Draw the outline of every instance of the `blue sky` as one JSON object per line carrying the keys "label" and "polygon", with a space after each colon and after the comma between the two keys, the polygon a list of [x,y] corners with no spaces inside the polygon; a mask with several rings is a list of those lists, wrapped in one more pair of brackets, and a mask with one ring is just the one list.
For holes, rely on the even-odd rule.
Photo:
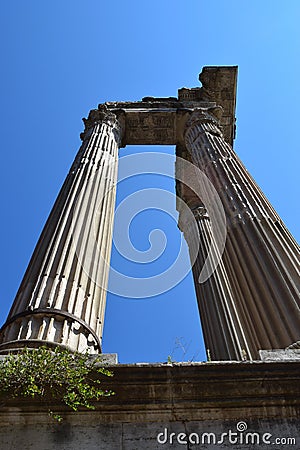
{"label": "blue sky", "polygon": [[[250,0],[216,0],[212,2],[200,0],[154,0],[147,2],[135,0],[107,2],[96,0],[25,0],[12,0],[1,4],[1,140],[2,144],[0,188],[2,211],[0,242],[1,257],[0,320],[4,322],[43,225],[80,144],[79,135],[83,128],[81,118],[103,101],[138,100],[145,96],[177,96],[177,88],[199,86],[198,75],[204,65],[239,65],[237,104],[237,135],[235,150],[263,190],[294,236],[299,239],[299,130],[300,70],[300,4],[298,0]],[[178,286],[160,297],[142,300],[127,300],[109,294],[104,339],[104,352],[118,352],[120,362],[151,361],[166,361],[169,354],[176,360],[201,360],[205,358],[193,286],[190,275]],[[175,222],[162,214],[150,216],[150,211],[136,218],[136,229],[132,228],[133,243],[140,249],[147,249],[149,229],[145,225],[162,226],[168,233],[168,251],[176,247],[179,237]],[[119,189],[118,199],[142,186],[153,186],[161,181],[146,177]],[[120,152],[124,155],[149,149],[128,147]],[[172,147],[150,149],[175,154]],[[164,180],[165,186],[173,190],[172,180]],[[120,264],[114,253],[112,264]]]}

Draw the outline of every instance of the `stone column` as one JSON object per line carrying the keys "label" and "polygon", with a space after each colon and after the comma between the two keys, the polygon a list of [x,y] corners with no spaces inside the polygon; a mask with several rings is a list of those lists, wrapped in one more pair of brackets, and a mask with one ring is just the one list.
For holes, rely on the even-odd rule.
{"label": "stone column", "polygon": [[96,353],[101,352],[101,344],[112,237],[118,162],[118,149],[121,143],[122,129],[115,115],[111,113],[102,105],[98,110],[92,110],[85,122],[85,131],[82,135],[82,144],[50,214],[32,257],[6,322],[1,329],[0,351],[27,346],[32,348],[43,344],[64,346],[74,351]]}
{"label": "stone column", "polygon": [[[179,228],[183,231],[185,239],[188,244],[191,254],[197,252],[197,256],[192,268],[196,294],[198,301],[200,315],[207,352],[209,357],[214,360],[243,360],[249,351],[243,329],[236,310],[234,297],[231,289],[230,280],[226,272],[223,261],[221,260],[207,282],[199,283],[199,277],[211,247],[216,245],[212,231],[210,218],[205,207],[201,204],[196,206],[192,205],[192,211],[195,219],[191,221],[189,216],[180,211],[179,220]],[[196,247],[197,243],[199,246],[198,250]]]}
{"label": "stone column", "polygon": [[[257,359],[259,349],[287,348],[300,340],[299,281],[298,263],[299,249],[296,243],[262,192],[229,145],[224,139],[217,121],[210,109],[198,109],[191,114],[186,124],[184,140],[192,161],[209,179],[217,191],[225,210],[227,225],[227,238],[224,252],[218,268],[213,275],[204,284],[199,284],[197,278],[207,252],[206,248],[201,249],[193,271],[194,275],[205,340],[212,349],[214,359]],[[204,217],[198,220],[204,248],[209,235],[208,218]],[[228,344],[230,340],[235,350],[228,352]]]}

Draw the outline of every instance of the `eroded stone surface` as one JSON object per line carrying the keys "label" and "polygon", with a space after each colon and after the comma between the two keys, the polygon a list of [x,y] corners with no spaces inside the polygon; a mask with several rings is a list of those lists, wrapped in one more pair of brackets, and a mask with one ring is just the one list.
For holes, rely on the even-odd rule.
{"label": "eroded stone surface", "polygon": [[[299,448],[300,441],[298,412],[299,408],[300,379],[299,362],[282,363],[276,362],[230,362],[226,363],[198,363],[142,365],[122,365],[111,367],[115,376],[109,379],[109,387],[115,391],[117,395],[101,400],[94,411],[67,412],[65,408],[54,404],[44,405],[34,400],[23,400],[15,399],[5,403],[0,410],[0,448],[4,450],[11,448],[29,450],[115,450],[196,449],[200,448],[249,450],[249,448],[275,449],[290,448]],[[59,425],[47,416],[48,407],[61,412],[65,420]],[[279,438],[296,440],[288,446],[287,441],[275,442]]]}

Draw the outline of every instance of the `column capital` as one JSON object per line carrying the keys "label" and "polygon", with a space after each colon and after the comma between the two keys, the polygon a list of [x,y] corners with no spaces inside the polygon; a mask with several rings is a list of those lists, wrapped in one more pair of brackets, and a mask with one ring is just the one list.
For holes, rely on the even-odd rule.
{"label": "column capital", "polygon": [[177,141],[185,146],[186,133],[192,129],[196,125],[210,124],[214,126],[215,133],[222,135],[221,128],[221,119],[223,112],[223,108],[215,103],[211,102],[206,105],[196,108],[179,108],[177,111]]}
{"label": "column capital", "polygon": [[207,210],[203,204],[202,203],[198,205],[193,207],[190,205],[188,209],[179,210],[178,227],[181,231],[185,232],[187,228],[188,227],[192,224],[198,223],[199,221],[210,220]]}
{"label": "column capital", "polygon": [[223,110],[222,106],[212,106],[214,107],[202,108],[197,108],[193,109],[187,118],[186,117],[185,128],[183,134],[185,135],[188,130],[195,125],[199,125],[208,124],[215,125],[216,129],[221,136],[221,131],[220,120],[222,116]]}
{"label": "column capital", "polygon": [[209,221],[209,216],[206,208],[202,205],[192,208],[193,216],[194,214],[195,219],[200,220],[208,219]]}
{"label": "column capital", "polygon": [[84,123],[85,127],[84,132],[80,136],[82,140],[85,138],[89,131],[99,124],[106,124],[114,130],[116,134],[116,139],[121,147],[125,129],[125,111],[120,110],[113,112],[109,110],[105,104],[99,104],[97,109],[90,110],[88,117],[82,119]]}

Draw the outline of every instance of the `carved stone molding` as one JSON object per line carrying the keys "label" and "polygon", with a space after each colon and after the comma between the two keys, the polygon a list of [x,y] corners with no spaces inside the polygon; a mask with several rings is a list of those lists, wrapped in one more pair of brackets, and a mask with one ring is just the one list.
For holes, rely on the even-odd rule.
{"label": "carved stone molding", "polygon": [[205,220],[203,219],[209,220],[209,216],[207,211],[205,207],[203,206],[199,206],[197,207],[192,209],[194,216],[197,220]]}

